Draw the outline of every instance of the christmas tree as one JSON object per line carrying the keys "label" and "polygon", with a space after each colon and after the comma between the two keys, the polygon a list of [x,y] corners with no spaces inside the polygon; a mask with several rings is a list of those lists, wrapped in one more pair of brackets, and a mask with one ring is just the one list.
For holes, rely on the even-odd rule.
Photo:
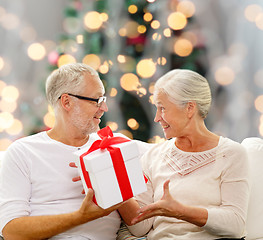
{"label": "christmas tree", "polygon": [[48,57],[51,71],[66,63],[75,62],[82,62],[88,64],[98,71],[106,89],[107,103],[110,110],[104,115],[101,127],[109,125],[113,131],[121,132],[132,138],[150,142],[160,141],[161,131],[153,121],[155,110],[152,100],[152,94],[155,81],[162,75],[171,69],[178,68],[192,69],[205,76],[205,48],[197,25],[194,20],[195,6],[190,0],[180,1],[170,0],[164,1],[144,0],[128,0],[124,1],[112,0],[83,1],[79,0],[74,0],[69,2],[65,12],[64,26],[66,33],[60,36],[56,50],[49,53]]}

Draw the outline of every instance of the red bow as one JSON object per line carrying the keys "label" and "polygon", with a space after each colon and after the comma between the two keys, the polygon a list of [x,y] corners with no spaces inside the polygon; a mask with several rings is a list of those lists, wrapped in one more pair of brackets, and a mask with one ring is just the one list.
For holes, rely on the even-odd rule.
{"label": "red bow", "polygon": [[[112,145],[126,142],[131,141],[127,139],[122,137],[114,137],[110,127],[106,127],[98,131],[97,134],[100,136],[101,140],[96,140],[89,149],[89,150],[80,156],[80,163],[84,178],[88,188],[92,188],[92,186],[88,172],[86,170],[84,162],[83,157],[94,151],[98,149],[105,149],[105,148],[109,151],[112,160],[113,166],[117,179],[122,196],[123,200],[126,200],[132,197],[133,195],[132,189],[124,162],[120,149],[115,147],[112,147]],[[93,201],[96,203],[95,195]]]}

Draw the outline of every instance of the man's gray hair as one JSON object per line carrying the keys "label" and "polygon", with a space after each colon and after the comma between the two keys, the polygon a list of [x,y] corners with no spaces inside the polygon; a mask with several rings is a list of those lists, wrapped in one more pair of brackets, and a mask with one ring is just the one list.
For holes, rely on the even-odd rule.
{"label": "man's gray hair", "polygon": [[63,93],[67,93],[78,94],[82,89],[84,85],[83,78],[85,73],[87,73],[95,77],[99,77],[97,71],[96,71],[91,67],[85,64],[79,63],[71,63],[62,66],[51,73],[47,79],[46,84],[46,94],[47,100],[50,105],[55,108],[56,105],[59,98]]}
{"label": "man's gray hair", "polygon": [[195,101],[199,110],[199,114],[204,120],[207,115],[210,108],[212,99],[211,94],[211,90],[209,86],[208,81],[202,76],[194,71],[182,69],[176,69],[170,71],[164,75],[159,79],[157,81],[154,88],[154,97],[156,98],[159,92],[163,92],[163,93],[167,94],[168,98],[179,107],[184,107],[187,103],[191,101]]}

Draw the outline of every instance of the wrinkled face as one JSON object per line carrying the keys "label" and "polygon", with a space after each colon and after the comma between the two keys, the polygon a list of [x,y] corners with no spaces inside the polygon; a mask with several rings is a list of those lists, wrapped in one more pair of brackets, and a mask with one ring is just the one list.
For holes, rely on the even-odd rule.
{"label": "wrinkled face", "polygon": [[154,121],[159,122],[163,130],[164,134],[167,139],[169,139],[173,137],[183,137],[185,133],[185,129],[186,129],[189,122],[189,118],[187,116],[187,111],[185,106],[185,108],[181,108],[176,105],[172,102],[171,102],[166,94],[162,92],[160,92],[155,95],[155,104],[157,108],[155,117]]}
{"label": "wrinkled face", "polygon": [[[99,107],[96,102],[88,100],[80,99],[73,96],[69,96],[74,99],[73,103],[74,105],[70,113],[71,122],[74,127],[80,131],[82,135],[87,135],[91,133],[99,131],[99,123],[101,122],[100,118],[103,116],[104,112],[108,112],[108,107],[104,101]],[[84,78],[86,83],[84,87],[81,92],[77,94],[82,96],[96,99],[103,96],[105,92],[104,87],[101,81],[98,77],[94,77],[86,74]]]}

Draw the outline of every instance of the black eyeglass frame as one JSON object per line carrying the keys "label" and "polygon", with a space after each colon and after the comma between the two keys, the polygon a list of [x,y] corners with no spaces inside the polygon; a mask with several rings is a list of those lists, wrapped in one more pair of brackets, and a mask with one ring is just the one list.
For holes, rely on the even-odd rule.
{"label": "black eyeglass frame", "polygon": [[[107,97],[105,96],[100,97],[96,99],[94,98],[86,97],[82,96],[69,93],[66,93],[69,95],[75,97],[79,99],[93,101],[97,103],[99,105],[103,104],[102,103],[102,102],[106,102]],[[60,95],[59,100],[61,97]]]}

